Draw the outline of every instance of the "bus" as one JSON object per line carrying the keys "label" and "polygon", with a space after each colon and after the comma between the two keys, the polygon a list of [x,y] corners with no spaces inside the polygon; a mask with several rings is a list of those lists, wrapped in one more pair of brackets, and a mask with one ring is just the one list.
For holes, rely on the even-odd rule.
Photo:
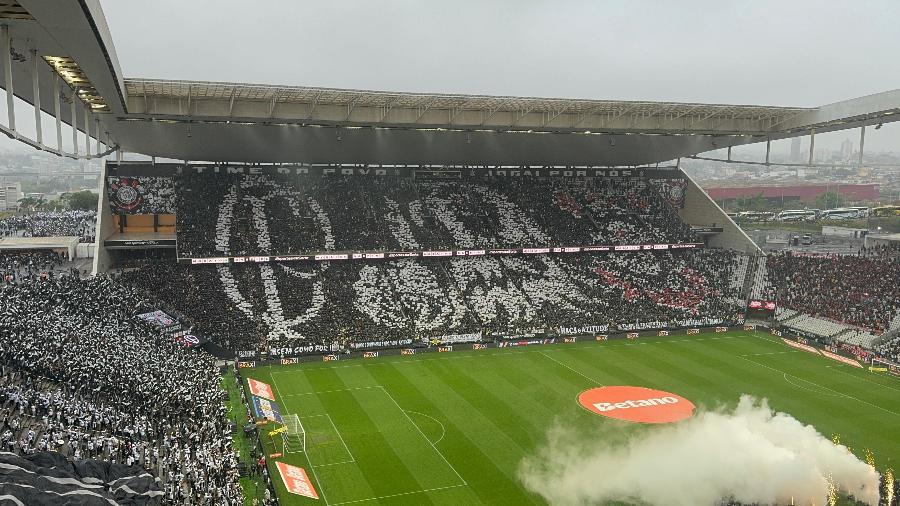
{"label": "bus", "polygon": [[882,206],[880,207],[876,207],[872,209],[872,215],[876,217],[900,216],[900,206]]}
{"label": "bus", "polygon": [[849,209],[853,209],[853,210],[857,211],[857,218],[868,218],[870,214],[870,209],[867,207],[849,207]]}
{"label": "bus", "polygon": [[831,209],[823,211],[820,218],[823,220],[840,220],[853,219],[858,217],[858,211],[854,209],[850,208],[838,208],[836,209]]}
{"label": "bus", "polygon": [[806,221],[812,221],[816,219],[816,215],[815,211],[805,210],[783,210],[776,216],[776,220],[783,222]]}

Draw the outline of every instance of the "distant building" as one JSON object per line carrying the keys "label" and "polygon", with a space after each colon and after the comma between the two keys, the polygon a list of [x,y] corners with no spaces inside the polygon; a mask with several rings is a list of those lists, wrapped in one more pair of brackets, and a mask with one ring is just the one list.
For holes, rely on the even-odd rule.
{"label": "distant building", "polygon": [[846,138],[841,144],[840,153],[840,159],[843,161],[848,161],[851,159],[853,151],[853,142]]}
{"label": "distant building", "polygon": [[18,200],[22,198],[21,183],[17,182],[4,182],[0,184],[0,211],[12,211],[17,209],[18,204]]}
{"label": "distant building", "polygon": [[802,146],[802,139],[799,137],[793,137],[791,143],[791,147],[790,162],[802,162],[802,156],[801,152]]}
{"label": "distant building", "polygon": [[830,185],[820,184],[816,185],[760,186],[705,188],[708,194],[714,200],[727,205],[729,201],[739,198],[755,197],[761,194],[765,198],[774,203],[803,202],[813,204],[817,197],[827,192],[838,192],[848,203],[866,201],[874,202],[880,199],[879,184],[838,184]]}

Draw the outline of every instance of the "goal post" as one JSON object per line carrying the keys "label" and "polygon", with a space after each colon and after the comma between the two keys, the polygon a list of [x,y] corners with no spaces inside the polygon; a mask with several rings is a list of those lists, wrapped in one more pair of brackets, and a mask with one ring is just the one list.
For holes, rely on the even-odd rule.
{"label": "goal post", "polygon": [[283,443],[283,453],[301,453],[306,451],[306,432],[299,418],[296,414],[288,414],[283,417],[284,425],[285,430],[281,432]]}

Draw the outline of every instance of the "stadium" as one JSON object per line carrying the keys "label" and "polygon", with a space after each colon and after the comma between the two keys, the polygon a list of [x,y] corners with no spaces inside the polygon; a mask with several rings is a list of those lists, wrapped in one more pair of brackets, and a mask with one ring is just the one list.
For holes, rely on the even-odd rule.
{"label": "stadium", "polygon": [[[809,108],[802,107],[418,93],[124,77],[99,0],[11,0],[0,3],[0,82],[7,95],[3,133],[39,151],[102,166],[97,210],[19,213],[0,219],[0,504],[358,505],[405,504],[897,505],[900,432],[900,249],[888,244],[843,255],[765,253],[680,165],[684,158],[750,144],[764,145],[767,166],[772,142],[809,136],[811,163],[816,134],[881,126],[900,120],[900,89]],[[34,133],[21,129],[23,105],[34,110]]]}

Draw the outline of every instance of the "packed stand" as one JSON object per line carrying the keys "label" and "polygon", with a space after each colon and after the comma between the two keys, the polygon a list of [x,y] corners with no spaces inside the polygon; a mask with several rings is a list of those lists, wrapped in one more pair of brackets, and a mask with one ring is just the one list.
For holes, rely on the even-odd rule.
{"label": "packed stand", "polygon": [[538,329],[554,331],[560,327],[601,326],[611,331],[672,326],[717,325],[738,320],[740,311],[732,302],[740,297],[743,284],[733,280],[741,265],[741,256],[731,251],[709,250],[642,252],[595,255],[556,256],[550,255],[490,256],[449,259],[407,259],[378,262],[250,263],[209,266],[157,262],[121,273],[121,282],[144,291],[154,304],[179,310],[201,335],[226,348],[236,350],[315,346],[320,350],[352,348],[367,342],[395,342],[426,341],[443,336],[478,333],[514,334]]}
{"label": "packed stand", "polygon": [[144,296],[103,276],[87,279],[64,275],[53,277],[27,277],[0,289],[0,400],[4,400],[2,443],[6,450],[26,454],[42,449],[58,451],[74,459],[87,458],[140,466],[159,479],[164,503],[201,505],[238,504],[243,502],[224,404],[226,393],[219,388],[221,377],[211,356],[179,346],[170,338],[137,319]]}
{"label": "packed stand", "polygon": [[0,255],[0,287],[11,284],[15,284],[22,280],[35,279],[42,277],[52,277],[63,272],[71,272],[77,274],[77,269],[70,271],[65,270],[67,259],[65,254],[50,250],[1,250]]}
{"label": "packed stand", "polygon": [[291,255],[322,251],[397,251],[600,245],[681,243],[699,240],[656,187],[643,180],[595,179],[531,179],[523,182],[487,178],[459,181],[415,180],[411,178],[347,176],[186,174],[175,177],[179,257]]}
{"label": "packed stand", "polygon": [[16,214],[0,219],[0,238],[7,237],[78,237],[81,243],[90,243],[94,242],[96,222],[96,211],[69,210],[67,211],[42,211],[25,214]]}
{"label": "packed stand", "polygon": [[892,321],[900,310],[900,257],[885,255],[862,256],[858,255],[796,255],[789,253],[771,254],[766,260],[766,269],[769,282],[777,291],[777,299],[780,305],[806,315],[834,321],[861,328],[878,335],[889,329]]}

